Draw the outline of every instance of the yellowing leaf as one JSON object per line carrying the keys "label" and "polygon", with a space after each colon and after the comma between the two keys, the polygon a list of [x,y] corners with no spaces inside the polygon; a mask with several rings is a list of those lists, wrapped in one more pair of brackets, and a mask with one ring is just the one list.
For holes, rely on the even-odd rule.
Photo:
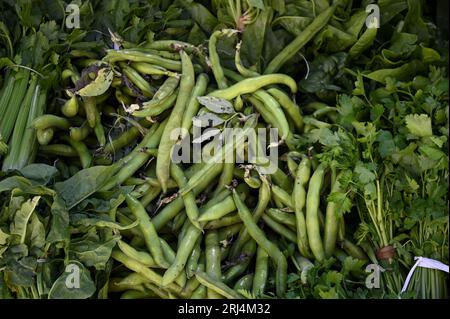
{"label": "yellowing leaf", "polygon": [[113,78],[113,73],[110,67],[100,68],[95,79],[95,80],[85,86],[81,89],[76,92],[79,95],[85,97],[99,96],[106,92],[109,88],[112,82]]}
{"label": "yellowing leaf", "polygon": [[410,114],[405,117],[406,126],[410,132],[410,133],[419,137],[424,137],[431,136],[433,135],[432,131],[431,120],[426,114]]}
{"label": "yellowing leaf", "polygon": [[24,244],[26,232],[28,222],[38,203],[41,197],[42,196],[36,196],[32,199],[28,200],[22,204],[20,209],[16,212],[13,223],[11,226],[11,234],[20,236],[20,242]]}
{"label": "yellowing leaf", "polygon": [[6,232],[5,234],[0,228],[0,245],[5,245],[9,236]]}

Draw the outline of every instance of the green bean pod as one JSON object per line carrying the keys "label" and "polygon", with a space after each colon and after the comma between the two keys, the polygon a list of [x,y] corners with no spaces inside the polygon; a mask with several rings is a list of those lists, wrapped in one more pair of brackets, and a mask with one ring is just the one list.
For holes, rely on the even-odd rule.
{"label": "green bean pod", "polygon": [[65,130],[69,129],[70,125],[70,122],[66,119],[65,118],[49,114],[45,114],[38,117],[32,122],[32,126],[36,129],[39,130],[43,130],[49,128],[57,128]]}
{"label": "green bean pod", "polygon": [[84,125],[80,127],[70,127],[70,137],[74,140],[79,142],[84,140],[89,134],[90,130],[88,126]]}
{"label": "green bean pod", "polygon": [[355,59],[359,57],[365,50],[371,47],[376,37],[378,30],[377,28],[367,28],[365,31],[358,40],[349,50],[348,52],[349,56],[351,59]]}
{"label": "green bean pod", "polygon": [[296,177],[295,176],[297,171],[298,165],[294,159],[289,155],[287,157],[287,165],[290,176]]}
{"label": "green bean pod", "polygon": [[[146,278],[151,282],[157,285],[157,286],[161,286],[162,281],[162,277],[157,273],[149,268],[145,267],[142,263],[127,256],[119,251],[116,250],[112,252],[111,257],[121,263],[126,267],[140,274]],[[186,295],[182,292],[182,288],[176,284],[172,282],[167,288],[171,291],[182,297],[186,297]]]}
{"label": "green bean pod", "polygon": [[265,212],[268,216],[277,222],[287,226],[291,228],[296,229],[296,220],[295,215],[283,211],[279,209],[273,208],[268,208]]}
{"label": "green bean pod", "polygon": [[259,73],[251,70],[243,65],[241,59],[240,52],[242,41],[240,41],[236,46],[235,56],[235,60],[234,60],[236,68],[241,75],[246,78],[255,77],[261,75]]}
{"label": "green bean pod", "polygon": [[263,248],[273,260],[276,265],[277,270],[276,273],[276,292],[279,297],[283,297],[285,293],[287,282],[287,262],[285,256],[275,244],[268,240],[264,233],[257,225],[254,221],[252,216],[250,212],[246,206],[241,200],[239,196],[235,190],[233,190],[233,197],[235,201],[240,216],[251,237],[256,241],[259,246],[263,247]]}
{"label": "green bean pod", "polygon": [[182,63],[180,61],[176,61],[164,58],[157,55],[130,50],[106,50],[107,54],[103,60],[113,63],[121,61],[144,62],[157,65],[173,71],[181,71],[182,67]]}
{"label": "green bean pod", "polygon": [[147,292],[148,296],[152,296],[152,292],[153,294],[153,296],[158,297],[162,299],[174,299],[174,297],[171,293],[171,292],[158,286],[150,282],[148,283],[143,284],[146,290],[146,294]]}
{"label": "green bean pod", "polygon": [[261,296],[264,292],[268,277],[269,268],[268,259],[268,254],[261,246],[257,246],[256,257],[255,270],[252,285],[252,294],[256,296]]}
{"label": "green bean pod", "polygon": [[292,200],[294,204],[294,208],[296,220],[297,238],[297,245],[300,253],[305,257],[309,258],[312,256],[309,248],[309,244],[304,210],[306,205],[306,187],[309,181],[311,169],[311,163],[308,157],[304,157],[298,166],[293,190],[292,195]]}
{"label": "green bean pod", "polygon": [[206,165],[191,177],[186,186],[179,190],[181,194],[183,194],[188,192],[205,178],[205,176],[210,177],[213,170],[219,165],[223,168],[223,161],[227,158],[229,154],[233,152],[237,145],[241,145],[245,140],[248,133],[251,130],[256,126],[257,122],[257,116],[251,116],[246,122],[243,129],[239,131],[236,135],[233,143],[227,143],[222,149],[223,151],[218,153],[214,155]]}
{"label": "green bean pod", "polygon": [[233,178],[234,166],[234,161],[231,163],[224,163],[223,168],[223,170],[219,178],[219,180],[215,190],[215,194],[217,194],[225,189],[231,182]]}
{"label": "green bean pod", "polygon": [[182,130],[189,131],[192,126],[192,121],[193,117],[197,114],[199,107],[199,103],[197,97],[204,95],[209,81],[208,74],[202,73],[197,76],[195,85],[193,89],[185,110],[182,121],[181,126]]}
{"label": "green bean pod", "polygon": [[272,193],[275,199],[276,199],[281,202],[284,206],[286,206],[291,209],[294,209],[293,201],[292,200],[292,196],[280,187],[276,185],[272,185]]}
{"label": "green bean pod", "polygon": [[199,286],[199,287],[195,289],[191,296],[191,299],[206,299],[207,295],[207,290],[206,286],[202,285]]}
{"label": "green bean pod", "polygon": [[234,225],[241,222],[239,215],[238,216],[235,212],[234,214],[230,214],[221,218],[208,222],[204,227],[204,229],[216,229],[228,226]]}
{"label": "green bean pod", "polygon": [[120,299],[141,299],[152,298],[154,295],[154,293],[149,291],[144,291],[146,290],[141,291],[132,289],[130,290],[124,291],[120,297]]}
{"label": "green bean pod", "polygon": [[303,118],[300,112],[298,105],[291,100],[287,94],[280,90],[276,88],[269,88],[267,91],[275,98],[288,115],[292,120],[296,129],[301,132],[303,128]]}
{"label": "green bean pod", "polygon": [[279,131],[280,138],[284,141],[287,140],[289,135],[291,135],[289,124],[283,111],[280,105],[275,98],[264,90],[258,90],[252,95],[259,99],[266,107],[266,109],[269,113],[269,117],[273,118],[275,124]]}
{"label": "green bean pod", "polygon": [[160,243],[159,238],[152,222],[145,209],[139,201],[133,197],[129,195],[126,196],[126,201],[129,207],[133,214],[139,222],[139,227],[144,237],[146,245],[155,261],[160,267],[165,268],[169,266],[163,255],[162,249]]}
{"label": "green bean pod", "polygon": [[165,271],[162,281],[162,285],[166,286],[174,281],[183,271],[187,261],[198,239],[201,234],[201,230],[191,224],[187,223],[189,225],[183,238],[178,248],[176,255],[175,260],[169,268]]}
{"label": "green bean pod", "polygon": [[178,73],[170,71],[160,66],[143,62],[134,62],[130,64],[131,67],[140,73],[146,75],[159,75],[163,76],[163,75],[171,77],[177,77]]}
{"label": "green bean pod", "polygon": [[325,254],[323,245],[320,233],[320,229],[318,212],[320,199],[320,192],[322,185],[324,177],[325,172],[325,168],[324,164],[319,164],[319,165],[314,172],[309,182],[309,183],[306,201],[306,226],[309,244],[312,253],[316,260],[321,261],[325,260]]}
{"label": "green bean pod", "polygon": [[152,256],[146,252],[137,250],[132,246],[121,240],[119,240],[117,244],[120,250],[126,255],[130,258],[138,260],[141,263],[147,267],[154,268],[159,268],[159,265],[157,265]]}
{"label": "green bean pod", "polygon": [[106,142],[106,138],[104,129],[103,125],[100,120],[98,120],[94,128],[94,132],[98,141],[100,146],[103,147],[105,146]]}
{"label": "green bean pod", "polygon": [[[221,279],[221,263],[219,241],[217,231],[212,230],[207,232],[205,239],[205,243],[206,247],[205,249],[206,259],[206,274],[213,280],[217,281]],[[207,295],[209,299],[220,299],[220,294],[212,287],[208,287],[207,291]],[[198,276],[199,272],[196,273],[197,279],[201,282]]]}
{"label": "green bean pod", "polygon": [[[337,206],[335,202],[328,202],[326,209],[326,213],[324,229],[324,248],[326,257],[331,257],[334,253],[335,248],[338,235],[340,220],[337,210],[336,206]],[[342,174],[338,174],[331,189],[331,193],[340,192],[342,191],[341,185],[339,180]]]}
{"label": "green bean pod", "polygon": [[202,251],[201,247],[202,237],[199,237],[193,249],[192,249],[187,261],[186,268],[186,272],[187,278],[191,278],[193,276],[199,265],[199,261]]}
{"label": "green bean pod", "polygon": [[225,35],[227,30],[216,30],[211,36],[209,40],[208,45],[209,58],[211,66],[212,71],[219,89],[224,89],[228,87],[228,84],[226,79],[222,68],[220,62],[220,58],[217,52],[216,45],[217,47],[217,42],[220,37]]}
{"label": "green bean pod", "polygon": [[68,145],[62,144],[51,144],[47,145],[40,145],[39,150],[44,153],[59,156],[70,157],[74,157],[78,156],[78,154],[74,148]]}
{"label": "green bean pod", "polygon": [[[168,204],[153,218],[153,222],[157,230],[161,229],[165,225],[173,218],[184,208],[184,204],[183,200],[180,196],[175,199]],[[222,165],[216,165],[211,172],[211,174],[205,176],[192,190],[196,196],[206,189],[214,179],[218,175],[222,169]]]}
{"label": "green bean pod", "polygon": [[159,115],[173,106],[176,101],[178,94],[178,90],[175,90],[175,92],[169,96],[161,100],[155,100],[153,99],[148,102],[144,103],[143,108],[139,110],[133,112],[132,115],[138,117],[150,117]]}
{"label": "green bean pod", "polygon": [[74,94],[70,99],[66,101],[64,105],[62,106],[61,111],[66,117],[73,117],[77,115],[78,111],[78,101],[76,96]]}
{"label": "green bean pod", "polygon": [[359,247],[347,239],[345,239],[342,243],[343,248],[348,255],[354,258],[366,261],[368,260],[368,258],[364,251]]}
{"label": "green bean pod", "polygon": [[272,178],[273,182],[284,190],[288,192],[289,191],[292,189],[291,182],[288,176],[278,167],[276,171],[271,175],[271,180]]}
{"label": "green bean pod", "polygon": [[[195,276],[193,276],[188,280],[186,284],[183,288],[183,292],[191,296],[196,289],[201,285],[200,283]],[[196,271],[200,271],[204,272],[205,268],[204,264],[199,264],[196,270]]]}
{"label": "green bean pod", "polygon": [[119,103],[124,105],[128,105],[132,104],[133,100],[121,90],[117,88],[115,91],[115,97]]}
{"label": "green bean pod", "polygon": [[325,27],[330,19],[333,15],[338,2],[336,2],[320,14],[290,43],[281,50],[270,62],[264,72],[264,74],[271,74],[277,72],[283,65],[286,62],[290,59],[307,43],[324,27]]}
{"label": "green bean pod", "polygon": [[[262,178],[262,183],[259,189],[258,201],[257,205],[253,211],[253,220],[256,224],[264,212],[270,201],[271,195],[271,188],[266,178]],[[248,231],[245,226],[240,232],[235,242],[234,242],[230,252],[230,256],[235,259],[241,251],[244,244],[251,238]]]}
{"label": "green bean pod", "polygon": [[176,40],[157,40],[146,44],[145,47],[150,49],[162,51],[167,51],[176,52],[182,49],[188,53],[190,54],[195,52],[198,48],[191,44],[190,43]]}
{"label": "green bean pod", "polygon": [[162,135],[158,150],[158,156],[156,166],[156,174],[159,181],[164,192],[167,192],[167,183],[170,176],[170,168],[172,147],[176,142],[171,136],[175,130],[180,128],[181,124],[181,120],[186,106],[186,104],[194,86],[195,78],[193,66],[189,56],[182,50],[180,54],[182,58],[182,63],[183,67],[179,92],[176,103],[172,111],[166,126]]}
{"label": "green bean pod", "polygon": [[124,63],[119,63],[120,66],[124,75],[130,80],[132,84],[136,86],[144,95],[148,97],[152,97],[154,94],[153,89],[149,83],[134,69],[130,67]]}
{"label": "green bean pod", "polygon": [[173,94],[178,86],[178,85],[180,81],[180,77],[179,76],[177,77],[168,77],[164,82],[158,89],[154,95],[152,99],[153,100],[155,100],[158,104],[158,101],[161,101],[166,98]]}
{"label": "green bean pod", "polygon": [[186,225],[187,216],[184,210],[181,213],[176,216],[175,217],[172,222],[171,225],[172,232],[177,233],[181,232],[182,228]]}
{"label": "green bean pod", "polygon": [[296,243],[296,235],[294,231],[280,223],[275,220],[266,214],[262,214],[262,218],[265,224],[266,225],[272,229],[272,230],[288,240],[294,243]]}
{"label": "green bean pod", "polygon": [[283,84],[289,87],[292,93],[297,93],[297,85],[295,81],[290,77],[284,74],[271,74],[269,75],[263,75],[256,77],[245,79],[227,88],[214,91],[208,94],[208,96],[214,96],[212,97],[222,98],[230,101],[235,98],[239,95],[253,93],[262,88],[266,86],[277,84]]}
{"label": "green bean pod", "polygon": [[249,176],[244,175],[244,182],[250,187],[254,189],[258,189],[261,185],[261,182],[259,178],[254,176],[249,175]]}
{"label": "green bean pod", "polygon": [[109,154],[114,153],[118,151],[124,147],[129,145],[132,144],[135,139],[140,135],[140,131],[137,127],[133,126],[134,127],[131,127],[120,135],[120,136],[106,144],[106,145],[103,150],[104,154]]}
{"label": "green bean pod", "polygon": [[148,48],[142,47],[135,47],[131,50],[135,51],[157,55],[162,57],[165,58],[173,60],[179,60],[181,59],[178,53],[169,52],[162,50],[156,50]]}
{"label": "green bean pod", "polygon": [[117,161],[114,165],[116,165],[120,168],[118,172],[111,177],[109,181],[106,185],[102,187],[102,190],[108,190],[115,186],[122,183],[131,176],[143,165],[147,162],[151,155],[143,151],[143,149],[152,148],[156,147],[160,140],[162,133],[167,122],[166,120],[160,124],[154,124],[147,133],[144,138],[141,142],[131,153]]}
{"label": "green bean pod", "polygon": [[236,224],[235,224],[218,229],[219,242],[227,241],[227,242],[237,234],[242,228],[242,223],[238,223]]}
{"label": "green bean pod", "polygon": [[140,200],[141,204],[145,207],[151,203],[161,192],[161,188],[158,186],[152,186],[147,193],[142,196],[144,197],[140,198]]}
{"label": "green bean pod", "polygon": [[236,291],[245,290],[243,291],[248,291],[251,289],[254,275],[252,274],[248,274],[238,279],[240,280],[237,280],[233,288]]}
{"label": "green bean pod", "polygon": [[[203,211],[201,215],[198,219],[201,222],[206,222],[218,219],[226,215],[236,211],[236,206],[234,202],[233,197],[230,195],[222,201],[214,205]],[[249,189],[245,189],[239,192],[241,197],[245,200],[248,190]]]}
{"label": "green bean pod", "polygon": [[253,239],[249,239],[244,245],[240,255],[239,255],[237,260],[237,264],[229,268],[222,276],[222,280],[225,284],[229,284],[231,282],[246,271],[248,267],[256,252],[256,247],[257,247],[256,243]]}
{"label": "green bean pod", "polygon": [[[200,231],[202,231],[202,227],[199,222],[200,221],[199,216],[199,210],[197,206],[195,198],[195,195],[192,191],[182,196],[184,202],[186,213],[192,225],[196,227]],[[183,172],[180,167],[173,163],[172,163],[170,168],[171,172],[171,175],[179,186],[179,188],[184,187],[187,182],[187,180]]]}
{"label": "green bean pod", "polygon": [[197,278],[201,284],[207,287],[207,292],[211,291],[214,292],[214,296],[209,292],[208,298],[214,297],[215,298],[220,298],[222,296],[228,299],[242,299],[242,297],[232,289],[223,283],[217,280],[212,277],[207,273],[199,271],[195,274]]}
{"label": "green bean pod", "polygon": [[54,135],[54,131],[53,128],[47,128],[45,129],[38,129],[36,132],[36,136],[38,141],[40,145],[48,145],[51,141]]}
{"label": "green bean pod", "polygon": [[92,164],[92,157],[88,149],[84,143],[80,141],[75,140],[70,137],[65,137],[64,140],[70,143],[70,144],[76,151],[77,152],[81,162],[83,168],[87,168],[91,166]]}
{"label": "green bean pod", "polygon": [[94,129],[99,121],[100,123],[100,116],[97,108],[96,101],[95,97],[83,97],[83,104],[86,115],[86,118],[90,127]]}

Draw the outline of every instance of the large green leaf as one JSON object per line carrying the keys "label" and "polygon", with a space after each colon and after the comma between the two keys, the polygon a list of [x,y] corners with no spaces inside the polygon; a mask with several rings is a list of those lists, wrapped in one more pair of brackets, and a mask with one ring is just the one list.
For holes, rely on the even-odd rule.
{"label": "large green leaf", "polygon": [[40,221],[38,216],[36,214],[32,214],[27,229],[27,241],[29,244],[30,250],[32,250],[36,248],[38,249],[42,249],[45,245],[46,244],[45,237],[45,228],[44,224]]}
{"label": "large green leaf", "polygon": [[312,18],[308,17],[296,16],[283,16],[278,18],[273,21],[272,25],[275,26],[279,24],[285,29],[289,32],[295,36],[297,36],[312,22]]}
{"label": "large green leaf", "polygon": [[29,220],[37,205],[41,197],[40,196],[36,196],[26,201],[22,204],[20,209],[15,213],[14,220],[10,227],[11,227],[11,234],[19,236],[21,245],[25,242],[26,231]]}
{"label": "large green leaf", "polygon": [[421,61],[413,60],[412,62],[406,63],[401,66],[396,68],[386,69],[382,69],[374,71],[368,74],[362,75],[375,81],[385,84],[388,77],[394,78],[398,80],[407,80],[411,78],[416,74],[424,69],[424,65]]}
{"label": "large green leaf", "polygon": [[20,173],[25,177],[32,180],[41,185],[46,185],[54,178],[59,174],[58,170],[53,166],[48,165],[44,164],[31,164],[19,170]]}
{"label": "large green leaf", "polygon": [[55,242],[68,241],[69,237],[69,214],[67,209],[63,201],[60,196],[55,196],[51,208],[51,215],[50,230],[46,240],[51,243]]}
{"label": "large green leaf", "polygon": [[67,264],[65,271],[57,278],[50,290],[48,297],[50,299],[86,299],[93,295],[96,289],[94,282],[92,280],[88,270],[79,262],[70,260]]}
{"label": "large green leaf", "polygon": [[81,170],[66,181],[55,184],[55,189],[64,201],[65,201],[67,209],[70,209],[92,194],[99,190],[108,180],[116,170],[116,166],[110,165],[112,166],[96,166]]}
{"label": "large green leaf", "polygon": [[70,244],[69,249],[69,253],[71,257],[81,262],[88,267],[94,267],[98,270],[102,270],[105,269],[106,262],[108,261],[111,255],[112,250],[115,246],[120,237],[118,236],[113,237],[106,241],[102,241],[97,238],[93,236],[88,236],[79,240],[73,240]]}
{"label": "large green leaf", "polygon": [[32,195],[48,195],[52,196],[56,193],[52,189],[39,185],[34,184],[33,182],[26,178],[21,176],[12,176],[4,179],[0,182],[0,193],[7,191],[10,191],[17,188],[23,192]]}
{"label": "large green leaf", "polygon": [[271,20],[273,13],[272,9],[267,8],[266,10],[260,12],[255,22],[249,25],[248,24],[242,34],[241,57],[242,60],[245,65],[250,66],[256,65],[258,70],[260,71],[261,58],[263,50],[266,31]]}
{"label": "large green leaf", "polygon": [[185,3],[186,8],[189,12],[193,19],[204,32],[210,35],[218,23],[217,18],[213,15],[211,13],[206,7],[199,3],[192,2],[186,5]]}
{"label": "large green leaf", "polygon": [[125,230],[133,228],[138,225],[138,221],[133,222],[128,225],[121,225],[115,222],[108,216],[90,214],[82,213],[77,213],[75,214],[71,214],[70,218],[71,222],[71,225],[79,227],[79,226],[90,227],[107,228],[119,230]]}
{"label": "large green leaf", "polygon": [[91,82],[76,92],[79,95],[83,97],[92,97],[99,96],[105,93],[109,88],[113,80],[114,74],[111,68],[107,67],[104,67],[99,70],[95,79]]}

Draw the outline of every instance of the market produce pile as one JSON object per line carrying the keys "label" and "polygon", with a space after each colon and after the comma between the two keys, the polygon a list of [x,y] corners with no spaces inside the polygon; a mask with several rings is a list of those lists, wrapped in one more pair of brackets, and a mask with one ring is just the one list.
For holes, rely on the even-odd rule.
{"label": "market produce pile", "polygon": [[[68,29],[67,18],[76,21],[64,1],[5,0],[0,6],[0,298],[439,298],[448,298],[448,274],[442,271],[417,267],[405,291],[401,292],[407,276],[419,256],[449,264],[448,163],[448,37],[436,24],[436,4],[417,0],[350,1],[334,0],[96,1],[73,1],[79,10],[80,28]],[[269,170],[265,155],[277,150],[276,169]],[[255,137],[256,144],[245,138],[257,129],[278,129]],[[375,20],[365,8],[372,3],[379,7],[380,20]],[[233,142],[218,147],[227,130],[233,128]],[[190,153],[187,161],[175,161],[179,151]],[[369,264],[379,275],[379,281],[365,270]],[[192,160],[200,153],[210,161]]]}

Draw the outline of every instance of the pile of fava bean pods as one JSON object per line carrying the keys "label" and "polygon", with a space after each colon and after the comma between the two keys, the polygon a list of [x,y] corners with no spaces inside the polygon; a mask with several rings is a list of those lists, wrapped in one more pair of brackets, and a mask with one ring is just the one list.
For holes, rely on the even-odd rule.
{"label": "pile of fava bean pods", "polygon": [[[246,292],[258,297],[268,295],[283,297],[286,291],[288,270],[295,263],[303,269],[332,256],[366,259],[365,253],[345,236],[344,221],[334,211],[334,203],[327,203],[327,194],[339,190],[337,172],[319,162],[311,152],[298,152],[301,134],[316,128],[329,127],[329,123],[316,117],[304,115],[296,103],[297,83],[290,76],[276,72],[291,54],[285,54],[274,59],[263,75],[241,65],[238,46],[235,59],[237,72],[221,66],[216,48],[217,39],[234,31],[225,29],[212,33],[207,50],[180,41],[158,40],[141,47],[108,50],[101,60],[73,52],[73,65],[67,65],[61,76],[66,86],[67,99],[59,109],[49,110],[33,122],[40,146],[39,154],[55,162],[56,167],[68,178],[81,170],[99,166],[110,166],[116,168],[100,191],[107,192],[119,187],[126,189],[124,202],[109,214],[119,224],[137,226],[120,231],[120,238],[112,254],[115,266],[109,285],[110,292],[132,292],[134,297],[156,296],[164,298],[240,298]],[[212,155],[212,162],[174,163],[172,151],[182,138],[194,136],[193,120],[204,117],[210,119],[216,134],[226,128],[239,128],[234,144]],[[278,139],[270,147],[278,147],[278,165],[272,174],[265,174],[257,164],[246,161],[224,162],[220,160],[226,152],[233,154],[240,144],[248,154],[250,145],[245,137],[249,131],[258,128],[277,128]],[[211,133],[201,141],[202,152],[210,152],[215,139]],[[173,138],[173,132],[181,128],[179,141]],[[294,246],[294,253],[286,254]]]}

